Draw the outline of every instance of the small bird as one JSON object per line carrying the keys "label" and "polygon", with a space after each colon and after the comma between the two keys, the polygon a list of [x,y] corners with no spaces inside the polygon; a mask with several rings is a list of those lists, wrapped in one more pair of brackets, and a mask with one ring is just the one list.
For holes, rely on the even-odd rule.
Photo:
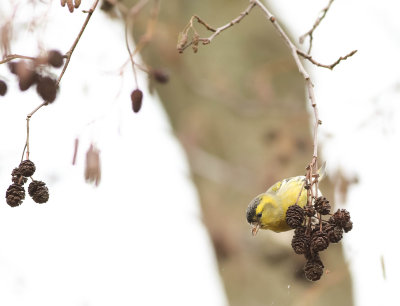
{"label": "small bird", "polygon": [[[264,229],[271,230],[275,232],[283,232],[291,229],[286,222],[286,212],[289,206],[295,204],[298,197],[299,197],[297,204],[301,207],[305,206],[307,202],[307,194],[306,189],[303,188],[306,179],[305,176],[296,176],[279,181],[272,186],[265,192],[255,197],[248,206],[246,213],[247,220],[252,226],[252,232],[253,236],[256,235],[259,229]],[[325,162],[318,172],[319,176],[319,181],[324,177],[325,171]],[[303,189],[299,198],[301,188]],[[322,194],[318,191],[320,196]]]}

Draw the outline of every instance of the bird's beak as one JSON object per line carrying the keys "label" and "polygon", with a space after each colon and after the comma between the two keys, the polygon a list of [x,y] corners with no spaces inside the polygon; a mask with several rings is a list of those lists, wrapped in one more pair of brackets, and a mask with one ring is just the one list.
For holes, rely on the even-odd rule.
{"label": "bird's beak", "polygon": [[258,221],[257,223],[253,223],[252,226],[253,226],[252,229],[252,235],[255,236],[260,228],[260,224]]}

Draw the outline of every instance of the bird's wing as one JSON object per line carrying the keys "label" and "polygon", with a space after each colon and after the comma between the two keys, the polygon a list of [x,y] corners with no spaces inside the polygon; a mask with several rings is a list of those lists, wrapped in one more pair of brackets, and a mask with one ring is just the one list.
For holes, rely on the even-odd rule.
{"label": "bird's wing", "polygon": [[[281,187],[277,193],[277,195],[280,199],[283,207],[285,211],[291,205],[295,204],[298,198],[298,203],[302,208],[306,204],[307,200],[307,194],[306,189],[303,188],[305,181],[305,176],[298,176],[287,179],[283,181]],[[301,196],[299,196],[301,191]]]}
{"label": "bird's wing", "polygon": [[[288,188],[288,183],[293,184],[297,184],[298,182],[299,186],[300,184],[299,189],[303,183],[305,179],[305,176],[297,176],[295,177],[291,177],[283,180],[276,183],[272,186],[265,192],[269,193],[276,194],[280,192],[285,188]],[[318,171],[319,177],[319,181],[320,181],[325,177],[326,173],[326,163],[325,161]]]}
{"label": "bird's wing", "polygon": [[279,194],[283,191],[287,190],[288,187],[298,183],[300,185],[299,188],[300,188],[303,183],[305,179],[305,177],[303,176],[296,176],[298,177],[293,177],[285,179],[276,183],[267,190],[266,193],[275,194]]}

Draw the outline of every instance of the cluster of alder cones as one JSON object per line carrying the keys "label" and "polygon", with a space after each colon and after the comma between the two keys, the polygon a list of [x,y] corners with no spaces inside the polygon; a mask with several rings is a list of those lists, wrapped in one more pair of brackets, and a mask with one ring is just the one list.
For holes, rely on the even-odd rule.
{"label": "cluster of alder cones", "polygon": [[[48,68],[52,67],[59,68],[63,66],[64,62],[64,57],[58,50],[49,50],[46,54],[36,57],[29,61],[23,60],[9,62],[8,67],[11,73],[17,77],[20,91],[25,91],[36,85],[36,90],[39,96],[48,104],[54,102],[56,98],[58,89],[58,83],[56,78],[49,72]],[[3,96],[7,93],[7,83],[3,80],[0,79],[0,95]]]}
{"label": "cluster of alder cones", "polygon": [[[291,245],[296,254],[303,254],[307,261],[304,267],[305,277],[312,281],[316,281],[320,279],[323,273],[324,266],[318,253],[327,249],[330,243],[337,243],[343,238],[343,232],[346,233],[352,229],[353,225],[348,211],[344,209],[338,209],[334,214],[330,214],[331,206],[329,202],[326,198],[321,196],[315,199],[313,205],[308,204],[303,208],[296,204],[289,207],[286,214],[286,221],[289,226],[295,230]],[[323,220],[322,216],[330,215],[329,220]]]}
{"label": "cluster of alder cones", "polygon": [[45,183],[41,181],[34,180],[32,177],[36,170],[36,168],[33,162],[29,160],[25,160],[20,163],[19,168],[14,168],[11,174],[13,183],[9,186],[6,192],[6,201],[9,206],[14,207],[20,206],[25,198],[25,190],[24,185],[27,181],[29,176],[32,180],[28,187],[28,193],[35,202],[41,204],[47,202],[49,198],[49,192],[47,187]]}

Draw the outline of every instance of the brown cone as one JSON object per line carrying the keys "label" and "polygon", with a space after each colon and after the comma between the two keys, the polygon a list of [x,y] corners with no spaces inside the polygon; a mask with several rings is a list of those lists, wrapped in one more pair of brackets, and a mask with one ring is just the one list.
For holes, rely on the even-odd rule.
{"label": "brown cone", "polygon": [[2,80],[0,80],[0,96],[4,96],[6,93],[8,88],[6,83]]}
{"label": "brown cone", "polygon": [[16,184],[21,185],[25,184],[27,182],[27,178],[22,175],[19,168],[14,168],[11,174],[12,176],[12,182]]}
{"label": "brown cone", "polygon": [[299,226],[301,227],[296,228],[295,233],[292,239],[291,245],[293,249],[296,254],[305,254],[307,251],[309,247],[310,243],[310,237],[305,236],[306,228],[303,226]]}
{"label": "brown cone", "polygon": [[19,171],[23,176],[28,177],[32,176],[35,172],[36,168],[34,163],[32,161],[28,160],[25,160],[21,162],[19,166]]}
{"label": "brown cone", "polygon": [[143,94],[141,90],[139,89],[135,89],[131,94],[132,108],[135,113],[139,112],[141,108],[142,104]]}
{"label": "brown cone", "polygon": [[48,53],[47,58],[48,56],[48,63],[52,66],[56,68],[60,68],[64,63],[64,59],[62,53],[57,50],[50,50]]}
{"label": "brown cone", "polygon": [[311,241],[311,251],[315,253],[318,252],[325,250],[329,245],[329,241],[327,233],[323,232],[322,232],[318,229],[312,234]]}
{"label": "brown cone", "polygon": [[325,224],[324,225],[323,229],[327,234],[328,238],[331,243],[337,243],[342,239],[343,235],[343,229],[340,227],[333,224],[327,223]]}
{"label": "brown cone", "polygon": [[56,80],[46,76],[47,77],[40,77],[37,86],[37,92],[43,99],[45,101],[48,103],[52,103],[56,99],[57,91],[58,88]]}
{"label": "brown cone", "polygon": [[29,194],[35,202],[41,204],[47,202],[49,198],[49,193],[48,188],[47,188],[45,183],[41,181],[33,181],[29,184],[28,188],[28,192]]}
{"label": "brown cone", "polygon": [[164,84],[169,82],[169,76],[164,70],[160,69],[153,69],[151,73],[155,80],[159,83]]}
{"label": "brown cone", "polygon": [[320,279],[323,273],[323,266],[321,261],[315,260],[308,260],[305,265],[304,268],[305,275],[308,280],[312,281],[316,281]]}
{"label": "brown cone", "polygon": [[9,206],[14,207],[21,205],[22,203],[25,198],[25,190],[21,185],[15,184],[13,184],[9,186],[6,192],[6,201]]}
{"label": "brown cone", "polygon": [[288,225],[292,228],[296,228],[302,225],[302,224],[304,220],[304,211],[300,206],[296,205],[290,205],[286,213],[286,221]]}
{"label": "brown cone", "polygon": [[322,197],[318,197],[315,201],[314,206],[317,212],[323,215],[326,215],[330,213],[331,206],[329,202],[326,198],[321,196]]}
{"label": "brown cone", "polygon": [[332,216],[329,220],[330,223],[342,227],[343,229],[350,220],[350,214],[347,210],[343,209],[338,209]]}

